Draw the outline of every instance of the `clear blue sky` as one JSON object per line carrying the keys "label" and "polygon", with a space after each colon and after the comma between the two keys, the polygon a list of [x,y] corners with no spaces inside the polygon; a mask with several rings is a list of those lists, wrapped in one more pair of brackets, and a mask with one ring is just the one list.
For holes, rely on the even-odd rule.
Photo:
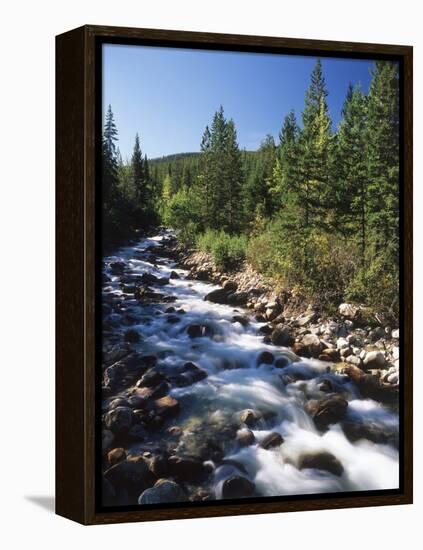
{"label": "clear blue sky", "polygon": [[[103,45],[103,106],[112,105],[119,133],[119,145],[123,158],[130,157],[136,132],[140,135],[142,151],[150,158],[174,153],[198,151],[203,130],[221,104],[227,117],[235,120],[240,148],[256,150],[267,133],[277,138],[285,115],[293,108],[299,121],[304,104],[305,93],[310,81],[310,74],[316,61],[315,57],[192,50],[138,46]],[[329,93],[328,102],[331,116],[335,126],[339,120],[343,103],[349,82],[360,83],[363,91],[367,93],[370,81],[371,61],[327,58],[321,59]]]}

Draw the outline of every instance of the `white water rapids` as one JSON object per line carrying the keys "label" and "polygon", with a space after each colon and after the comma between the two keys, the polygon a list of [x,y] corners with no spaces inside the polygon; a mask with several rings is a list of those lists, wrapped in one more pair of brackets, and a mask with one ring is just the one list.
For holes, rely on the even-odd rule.
{"label": "white water rapids", "polygon": [[[172,387],[169,392],[181,405],[180,414],[171,421],[186,432],[203,422],[214,422],[222,426],[244,409],[266,411],[266,420],[262,420],[252,429],[257,441],[242,449],[235,444],[226,448],[224,465],[216,465],[212,477],[212,488],[216,498],[221,498],[222,481],[239,470],[255,484],[255,495],[264,496],[290,495],[398,488],[399,480],[398,450],[391,445],[374,443],[366,439],[349,442],[339,424],[334,424],[324,433],[317,430],[311,417],[303,410],[307,399],[326,397],[318,387],[322,380],[330,380],[348,401],[347,419],[369,422],[389,431],[398,430],[398,414],[374,401],[362,398],[353,383],[343,375],[327,371],[328,363],[308,359],[292,362],[295,358],[289,349],[263,344],[263,335],[258,332],[261,325],[252,316],[247,327],[233,321],[233,315],[250,315],[240,308],[215,304],[204,300],[204,296],[217,287],[211,284],[189,279],[187,271],[176,267],[173,261],[160,255],[161,241],[169,234],[164,231],[154,237],[141,239],[136,245],[120,248],[115,255],[104,258],[104,270],[107,280],[103,287],[103,297],[120,297],[123,305],[119,310],[105,310],[104,321],[108,323],[110,340],[122,341],[122,336],[129,327],[141,335],[141,341],[131,346],[141,353],[154,354],[160,358],[159,369],[165,375],[182,363],[190,361],[208,373],[207,377],[187,387]],[[147,272],[167,278],[173,269],[180,277],[157,289],[160,293],[176,296],[176,301],[169,303],[140,304],[131,293],[123,292],[119,275],[113,275],[108,263],[116,261],[125,262],[127,280]],[[328,451],[340,461],[344,469],[341,476],[313,468],[298,469],[298,460],[303,453]],[[268,364],[257,365],[257,356],[266,349],[276,357],[285,356],[289,364],[282,369]],[[280,433],[284,440],[282,445],[266,450],[259,443],[272,431]],[[211,335],[191,339],[185,329],[192,324],[211,326]],[[171,324],[165,311],[170,306],[183,311],[178,322]],[[150,252],[156,246],[157,252]]]}

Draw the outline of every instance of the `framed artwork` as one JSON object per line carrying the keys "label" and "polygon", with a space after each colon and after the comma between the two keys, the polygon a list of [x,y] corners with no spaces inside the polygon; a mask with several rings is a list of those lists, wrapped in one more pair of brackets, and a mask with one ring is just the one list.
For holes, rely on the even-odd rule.
{"label": "framed artwork", "polygon": [[94,26],[85,26],[57,36],[57,162],[57,390],[56,491],[57,513],[84,524],[90,524],[412,503],[412,47],[400,46]]}

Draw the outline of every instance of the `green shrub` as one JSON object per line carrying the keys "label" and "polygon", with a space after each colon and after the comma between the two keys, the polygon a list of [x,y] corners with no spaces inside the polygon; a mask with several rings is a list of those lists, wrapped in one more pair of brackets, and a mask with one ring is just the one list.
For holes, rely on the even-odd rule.
{"label": "green shrub", "polygon": [[232,270],[237,267],[246,259],[247,239],[246,235],[231,235],[223,231],[218,231],[208,230],[197,238],[197,245],[199,249],[211,254],[216,265],[220,269]]}
{"label": "green shrub", "polygon": [[198,195],[186,187],[182,187],[179,191],[172,196],[162,207],[162,219],[164,224],[179,230],[179,238],[183,243],[191,245],[195,243],[196,236],[201,229],[201,203]]}
{"label": "green shrub", "polygon": [[271,277],[286,287],[297,290],[326,306],[338,304],[343,300],[344,289],[356,272],[358,260],[358,253],[355,245],[349,243],[330,233],[315,229],[309,230],[298,228],[287,227],[282,218],[270,223],[265,230],[253,237],[250,241],[247,254],[247,259],[256,270]]}

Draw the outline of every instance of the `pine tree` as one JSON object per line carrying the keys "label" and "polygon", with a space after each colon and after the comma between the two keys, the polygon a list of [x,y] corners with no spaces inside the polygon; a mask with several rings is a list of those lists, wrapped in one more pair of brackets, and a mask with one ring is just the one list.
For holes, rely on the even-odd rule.
{"label": "pine tree", "polygon": [[140,142],[138,132],[135,137],[135,142],[132,156],[131,161],[133,186],[138,204],[142,209],[145,205],[146,193],[145,186],[146,182],[145,180],[144,163],[142,154],[140,146]]}
{"label": "pine tree", "polygon": [[211,227],[211,221],[212,217],[211,208],[211,188],[212,184],[211,175],[211,135],[209,127],[206,125],[202,138],[200,147],[201,151],[200,172],[198,179],[199,190],[203,207],[203,222],[206,227]]}
{"label": "pine tree", "polygon": [[292,109],[285,118],[279,136],[280,142],[273,171],[271,190],[273,211],[275,212],[282,208],[286,209],[294,202],[302,202],[304,198],[301,193],[302,189],[299,185],[299,153],[298,146],[300,131],[294,111]]}
{"label": "pine tree", "polygon": [[225,164],[226,172],[224,181],[225,189],[226,203],[224,211],[226,219],[223,228],[230,233],[235,233],[240,229],[242,222],[241,194],[242,190],[244,177],[242,168],[241,153],[237,141],[237,135],[234,122],[231,118],[226,124]]}
{"label": "pine tree", "polygon": [[110,104],[106,113],[102,144],[103,153],[102,156],[102,182],[103,200],[104,204],[109,205],[113,199],[113,194],[118,182],[118,154],[116,144],[118,140],[118,134],[111,106]]}
{"label": "pine tree", "polygon": [[344,104],[338,130],[335,168],[336,166],[336,193],[337,229],[344,236],[358,241],[361,252],[361,263],[364,268],[366,246],[367,214],[367,191],[368,179],[366,159],[366,138],[365,134],[367,110],[366,99],[359,87],[354,88],[350,83]]}
{"label": "pine tree", "polygon": [[[254,220],[258,216],[271,216],[274,210],[273,205],[273,197],[271,193],[273,172],[276,159],[276,148],[275,141],[272,135],[267,135],[260,145],[259,149],[254,157],[254,161],[249,168],[249,175],[246,180],[244,192],[244,197],[246,217],[250,221]],[[244,159],[244,165],[246,164]]]}
{"label": "pine tree", "polygon": [[303,126],[299,139],[300,176],[298,188],[303,200],[304,208],[304,223],[306,227],[327,225],[328,217],[325,207],[331,202],[331,171],[333,156],[333,137],[331,129],[331,123],[326,98],[328,94],[320,60],[318,59],[311,75],[311,83],[306,94],[304,110],[302,114]]}
{"label": "pine tree", "polygon": [[366,132],[369,187],[369,222],[375,246],[380,250],[388,248],[393,257],[397,260],[399,247],[399,129],[399,86],[398,67],[397,63],[384,61],[377,61],[374,66],[368,100],[368,112]]}

